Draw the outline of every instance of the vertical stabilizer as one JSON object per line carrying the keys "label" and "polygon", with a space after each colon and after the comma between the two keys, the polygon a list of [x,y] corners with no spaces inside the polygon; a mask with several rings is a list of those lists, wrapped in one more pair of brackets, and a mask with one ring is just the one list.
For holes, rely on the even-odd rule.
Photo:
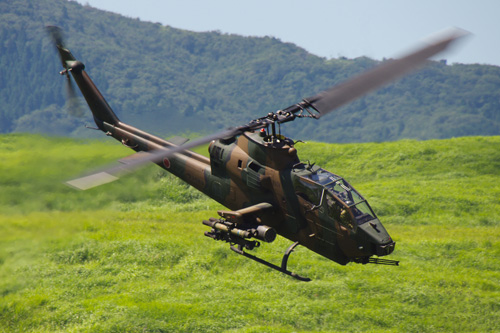
{"label": "vertical stabilizer", "polygon": [[52,38],[60,57],[61,63],[64,69],[59,73],[62,75],[66,75],[69,79],[71,74],[78,86],[87,102],[88,105],[92,112],[97,126],[104,131],[104,123],[107,123],[111,125],[117,125],[120,121],[93,82],[85,71],[85,67],[83,63],[77,60],[73,55],[63,44],[62,32],[60,28],[54,26],[50,26],[46,28]]}

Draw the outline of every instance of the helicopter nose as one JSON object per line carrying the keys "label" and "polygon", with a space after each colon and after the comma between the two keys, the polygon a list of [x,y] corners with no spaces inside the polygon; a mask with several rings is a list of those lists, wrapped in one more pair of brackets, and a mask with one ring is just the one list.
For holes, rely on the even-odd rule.
{"label": "helicopter nose", "polygon": [[365,240],[366,245],[362,247],[369,251],[372,254],[379,256],[383,256],[391,254],[394,250],[395,246],[395,243],[389,235],[386,230],[378,219],[374,219],[359,226],[358,230]]}

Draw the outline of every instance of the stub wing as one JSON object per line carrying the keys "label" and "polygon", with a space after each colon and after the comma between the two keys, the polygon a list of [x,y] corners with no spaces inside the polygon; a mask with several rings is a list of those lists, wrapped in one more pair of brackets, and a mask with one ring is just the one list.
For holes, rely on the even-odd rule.
{"label": "stub wing", "polygon": [[273,205],[269,203],[261,203],[235,211],[231,211],[219,210],[218,213],[222,218],[234,223],[239,224],[244,224],[253,223],[260,224],[262,223],[261,219],[266,215],[272,213],[274,209]]}

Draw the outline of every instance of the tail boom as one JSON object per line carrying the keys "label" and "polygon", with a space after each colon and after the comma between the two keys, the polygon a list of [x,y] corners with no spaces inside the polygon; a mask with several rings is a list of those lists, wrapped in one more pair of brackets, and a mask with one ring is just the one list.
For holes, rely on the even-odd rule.
{"label": "tail boom", "polygon": [[85,65],[79,61],[70,60],[72,61],[66,61],[67,69],[72,75],[90,108],[97,126],[104,131],[103,124],[105,122],[116,126],[120,121],[109,105],[106,101],[101,93],[85,71]]}
{"label": "tail boom", "polygon": [[[121,122],[109,105],[99,90],[86,72],[84,64],[76,59],[70,51],[60,46],[57,46],[63,64],[64,70],[60,73],[66,75],[71,74],[77,84],[89,107],[93,115],[94,121],[100,130],[119,141],[124,145],[138,152],[151,152],[155,150],[169,148],[177,147],[177,144],[168,141]],[[174,174],[196,188],[202,191],[205,186],[204,177],[192,177],[192,174],[204,174],[210,170],[210,160],[206,157],[188,150],[184,150],[169,157],[168,162],[162,161],[156,163],[161,167]],[[123,164],[127,164],[124,160]]]}

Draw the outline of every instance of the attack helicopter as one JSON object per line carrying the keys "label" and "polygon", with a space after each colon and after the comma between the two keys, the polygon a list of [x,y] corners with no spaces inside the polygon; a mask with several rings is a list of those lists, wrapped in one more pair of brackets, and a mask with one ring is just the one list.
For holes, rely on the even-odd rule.
{"label": "attack helicopter", "polygon": [[[399,265],[398,261],[381,258],[394,252],[395,243],[365,198],[343,178],[316,165],[300,160],[293,140],[281,134],[281,125],[300,118],[319,119],[341,106],[422,66],[431,57],[444,50],[467,33],[457,28],[449,31],[400,59],[385,61],[380,65],[347,81],[278,111],[269,113],[246,124],[191,141],[180,138],[168,141],[125,123],[118,118],[86,72],[85,65],[74,57],[64,44],[60,27],[48,26],[48,30],[58,52],[63,69],[59,74],[66,76],[68,84],[76,82],[91,111],[97,128],[137,153],[120,160],[117,164],[67,182],[70,186],[83,190],[111,182],[147,163],[154,163],[223,205],[228,210],[218,210],[218,216],[202,221],[209,229],[204,235],[214,240],[227,242],[234,252],[302,281],[311,280],[287,269],[288,257],[297,246],[301,245],[341,265],[349,263]],[[249,253],[263,242],[272,243],[279,234],[294,243],[285,251],[280,267]],[[189,150],[189,149],[209,142],[209,158]]]}

